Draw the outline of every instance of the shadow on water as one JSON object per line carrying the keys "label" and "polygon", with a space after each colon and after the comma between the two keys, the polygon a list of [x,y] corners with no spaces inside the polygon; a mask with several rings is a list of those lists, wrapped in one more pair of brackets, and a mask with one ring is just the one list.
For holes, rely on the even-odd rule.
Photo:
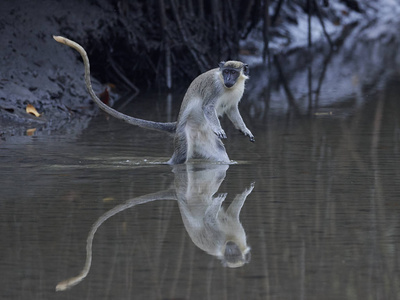
{"label": "shadow on water", "polygon": [[216,257],[222,261],[223,265],[232,268],[240,267],[249,262],[250,249],[247,244],[245,232],[239,220],[240,211],[247,197],[254,188],[253,184],[247,189],[236,197],[225,211],[221,206],[228,193],[221,193],[214,197],[226,175],[229,165],[207,164],[176,165],[173,170],[175,174],[175,183],[170,189],[137,197],[117,206],[103,214],[92,226],[86,241],[86,260],[83,268],[79,275],[57,283],[56,290],[61,291],[68,289],[82,281],[89,273],[92,261],[92,247],[94,235],[100,226],[111,217],[134,206],[157,200],[177,200],[184,226],[194,244],[207,253]]}

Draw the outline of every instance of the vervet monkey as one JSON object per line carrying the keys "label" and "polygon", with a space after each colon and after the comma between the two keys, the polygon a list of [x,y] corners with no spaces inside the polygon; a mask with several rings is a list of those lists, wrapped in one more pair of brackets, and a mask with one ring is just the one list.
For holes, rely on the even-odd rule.
{"label": "vervet monkey", "polygon": [[90,78],[90,66],[88,57],[84,48],[77,43],[61,36],[54,36],[55,40],[73,48],[79,52],[83,59],[85,70],[85,80],[86,86],[93,101],[99,105],[101,109],[109,114],[130,124],[144,128],[167,132],[174,135],[174,153],[168,164],[179,164],[184,163],[193,158],[199,158],[226,163],[231,163],[221,139],[227,138],[218,118],[226,114],[234,125],[238,129],[253,142],[255,141],[253,134],[246,126],[239,112],[238,105],[244,92],[245,82],[249,77],[249,69],[248,65],[238,61],[220,62],[219,67],[206,72],[195,78],[189,87],[184,97],[177,121],[167,123],[148,121],[125,115],[111,108],[102,102],[93,91]]}
{"label": "vervet monkey", "polygon": [[185,228],[194,244],[202,250],[218,258],[224,266],[232,268],[240,267],[249,262],[250,256],[250,248],[247,243],[246,233],[239,219],[239,215],[248,195],[253,191],[254,182],[241,193],[237,195],[226,210],[220,206],[228,194],[216,194],[225,178],[229,165],[225,164],[189,164],[173,166],[175,176],[175,182],[169,189],[141,196],[128,200],[108,211],[98,218],[89,231],[86,242],[86,261],[81,271],[78,275],[59,282],[56,287],[56,291],[63,291],[72,287],[82,281],[89,273],[92,261],[92,245],[95,234],[100,226],[110,218],[119,213],[135,206],[157,200],[172,200],[177,201]]}
{"label": "vervet monkey", "polygon": [[228,193],[217,193],[218,190],[226,175],[227,165],[215,165],[215,167],[210,166],[206,168],[200,164],[187,164],[181,167],[186,168],[186,172],[178,171],[177,166],[173,169],[176,177],[176,190],[180,212],[185,228],[194,244],[207,253],[216,257],[221,260],[222,264],[227,267],[234,268],[240,267],[250,261],[250,248],[247,243],[246,233],[239,219],[240,212],[248,195],[254,190],[254,182],[240,194],[236,196],[227,209],[223,209],[222,205]]}

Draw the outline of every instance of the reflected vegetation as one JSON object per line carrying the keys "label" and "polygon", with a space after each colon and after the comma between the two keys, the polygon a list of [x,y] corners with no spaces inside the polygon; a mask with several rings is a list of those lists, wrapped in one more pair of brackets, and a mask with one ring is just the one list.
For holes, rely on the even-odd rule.
{"label": "reflected vegetation", "polygon": [[[388,82],[399,77],[400,52],[398,51],[400,43],[400,35],[398,31],[392,29],[399,25],[392,25],[385,27],[378,26],[375,31],[373,23],[366,26],[358,26],[345,33],[345,37],[339,44],[337,49],[333,50],[329,47],[319,47],[298,49],[287,55],[282,55],[278,53],[270,59],[269,63],[257,66],[251,69],[252,80],[247,81],[247,96],[253,107],[252,117],[266,117],[268,113],[278,114],[309,115],[327,111],[340,116],[347,116],[363,106],[367,102],[373,99],[372,94],[382,91]],[[380,39],[375,35],[384,32]],[[246,56],[242,59],[246,62]]]}
{"label": "reflected vegetation", "polygon": [[221,207],[228,193],[221,193],[215,196],[225,178],[229,165],[200,163],[174,166],[175,181],[173,186],[166,190],[141,196],[128,200],[123,204],[117,206],[103,214],[92,226],[86,241],[86,260],[82,271],[76,276],[60,282],[56,287],[56,291],[63,291],[81,282],[88,274],[91,269],[93,240],[96,232],[103,223],[113,216],[134,206],[157,200],[176,200],[180,209],[182,220],[188,234],[195,245],[207,253],[216,257],[221,260],[223,265],[232,268],[240,267],[249,262],[250,256],[250,248],[247,244],[245,231],[239,220],[239,215],[248,195],[253,191],[254,183],[242,193],[237,195],[226,210]]}

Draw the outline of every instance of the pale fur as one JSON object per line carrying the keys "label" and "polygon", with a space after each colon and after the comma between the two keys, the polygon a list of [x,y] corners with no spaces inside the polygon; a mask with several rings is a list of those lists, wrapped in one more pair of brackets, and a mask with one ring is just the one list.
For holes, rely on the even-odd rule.
{"label": "pale fur", "polygon": [[184,162],[197,157],[230,164],[230,160],[222,143],[221,138],[226,138],[226,134],[222,128],[218,118],[226,114],[236,128],[249,137],[252,142],[255,139],[250,131],[245,125],[241,117],[238,109],[238,105],[243,95],[245,87],[245,82],[248,76],[244,75],[242,70],[243,62],[229,61],[224,64],[230,64],[241,70],[238,78],[234,86],[227,88],[224,84],[224,79],[220,69],[216,68],[200,75],[190,85],[184,97],[178,118],[174,142],[175,144],[175,151],[169,163],[176,164]]}
{"label": "pale fur", "polygon": [[250,248],[247,243],[246,233],[239,219],[240,212],[248,195],[252,192],[255,184],[252,184],[241,193],[236,196],[227,209],[223,209],[222,205],[227,195],[226,193],[216,194],[225,177],[228,166],[224,165],[216,165],[203,169],[195,165],[188,164],[186,167],[187,172],[182,172],[178,173],[176,169],[173,171],[177,174],[182,174],[187,176],[175,179],[178,183],[177,188],[177,192],[179,207],[184,225],[190,237],[195,245],[207,253],[220,259],[225,266],[233,268],[242,266],[249,261]]}

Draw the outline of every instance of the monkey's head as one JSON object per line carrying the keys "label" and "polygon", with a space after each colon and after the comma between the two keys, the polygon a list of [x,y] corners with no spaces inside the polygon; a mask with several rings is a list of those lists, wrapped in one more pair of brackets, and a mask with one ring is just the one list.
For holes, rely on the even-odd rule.
{"label": "monkey's head", "polygon": [[236,61],[229,61],[225,62],[223,61],[219,63],[219,68],[221,79],[223,80],[225,88],[231,88],[235,85],[238,80],[245,80],[249,78],[249,69],[248,65],[243,63],[244,62]]}
{"label": "monkey's head", "polygon": [[250,259],[250,248],[246,246],[242,250],[241,248],[238,244],[232,241],[228,241],[225,245],[225,249],[224,254],[222,260],[223,265],[230,268],[235,268],[240,267],[247,263],[249,263]]}

